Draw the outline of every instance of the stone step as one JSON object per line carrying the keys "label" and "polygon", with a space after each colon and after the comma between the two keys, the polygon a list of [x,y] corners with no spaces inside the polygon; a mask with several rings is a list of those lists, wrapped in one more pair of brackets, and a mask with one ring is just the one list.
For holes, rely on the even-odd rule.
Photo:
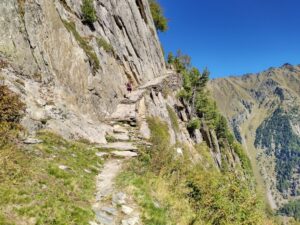
{"label": "stone step", "polygon": [[111,154],[113,154],[115,156],[130,158],[132,157],[136,157],[139,155],[135,152],[129,151],[112,151]]}
{"label": "stone step", "polygon": [[136,121],[137,117],[136,104],[119,104],[116,109],[110,116],[105,119],[109,120],[113,120],[121,122],[132,122]]}
{"label": "stone step", "polygon": [[117,134],[128,134],[129,131],[124,127],[118,124],[117,124],[113,126],[113,132]]}
{"label": "stone step", "polygon": [[142,145],[147,147],[151,147],[154,145],[150,142],[144,141],[139,141],[138,140],[137,145]]}
{"label": "stone step", "polygon": [[137,151],[138,149],[137,147],[132,144],[134,143],[128,142],[111,142],[113,143],[102,144],[97,146],[97,148],[106,149],[116,150],[123,151]]}
{"label": "stone step", "polygon": [[105,206],[100,209],[100,210],[104,212],[109,215],[116,216],[118,214],[118,210],[114,207],[110,206]]}
{"label": "stone step", "polygon": [[139,218],[140,217],[137,216],[127,219],[122,220],[122,225],[138,225],[139,223]]}
{"label": "stone step", "polygon": [[111,138],[115,141],[129,141],[130,139],[128,135],[129,134],[123,133],[113,133],[109,134],[110,137]]}
{"label": "stone step", "polygon": [[138,102],[144,95],[145,91],[144,89],[139,89],[137,90],[136,90],[128,94],[127,94],[125,99],[121,101],[121,103],[126,104],[130,104]]}
{"label": "stone step", "polygon": [[97,222],[98,222],[103,225],[111,225],[115,224],[114,219],[114,217],[110,215],[107,214],[107,213],[100,211],[96,211],[96,218]]}
{"label": "stone step", "polygon": [[96,156],[101,157],[107,156],[109,154],[106,152],[98,152],[97,151]]}

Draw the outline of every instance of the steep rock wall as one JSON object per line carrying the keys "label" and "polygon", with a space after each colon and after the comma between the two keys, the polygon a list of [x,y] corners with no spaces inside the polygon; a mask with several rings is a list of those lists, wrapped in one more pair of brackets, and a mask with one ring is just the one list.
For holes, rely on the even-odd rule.
{"label": "steep rock wall", "polygon": [[5,0],[0,2],[0,59],[4,66],[0,70],[0,75],[13,90],[21,95],[27,106],[27,116],[22,123],[31,130],[48,127],[58,131],[65,136],[94,136],[93,141],[97,139],[95,130],[91,132],[90,127],[83,131],[86,126],[81,122],[90,120],[94,124],[102,120],[113,111],[126,92],[125,83],[130,81],[137,86],[165,73],[165,65],[161,48],[155,29],[147,0],[127,0],[123,1],[105,0],[93,1],[98,20],[91,26],[82,23],[81,1],[69,0],[57,0],[53,1],[41,0]]}

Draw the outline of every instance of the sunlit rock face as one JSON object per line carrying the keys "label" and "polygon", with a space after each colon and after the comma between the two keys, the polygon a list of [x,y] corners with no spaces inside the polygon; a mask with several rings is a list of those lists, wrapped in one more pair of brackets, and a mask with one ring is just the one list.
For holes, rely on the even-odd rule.
{"label": "sunlit rock face", "polygon": [[164,75],[165,71],[165,65],[162,51],[152,19],[149,6],[147,0],[127,0],[121,1],[107,0],[93,1],[97,16],[97,21],[89,25],[82,23],[81,1],[73,0],[57,0],[53,1],[43,0],[32,1],[2,0],[0,4],[0,58],[1,62],[0,76],[11,89],[20,94],[27,105],[27,115],[22,123],[31,131],[47,127],[67,136],[79,136],[90,137],[94,141],[99,139],[98,132],[103,133],[107,128],[99,122],[114,111],[118,103],[126,93],[126,83],[132,82],[134,86],[141,85],[156,77]]}

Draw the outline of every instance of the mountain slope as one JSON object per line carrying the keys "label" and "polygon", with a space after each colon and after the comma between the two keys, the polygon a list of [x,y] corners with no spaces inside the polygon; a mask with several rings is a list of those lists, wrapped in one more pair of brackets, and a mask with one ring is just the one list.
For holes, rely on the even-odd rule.
{"label": "mountain slope", "polygon": [[[273,224],[268,218],[254,184],[249,160],[230,132],[225,119],[221,116],[206,90],[209,74],[207,70],[202,72],[187,65],[189,57],[178,54],[167,70],[155,27],[162,18],[162,10],[156,0],[80,0],[5,0],[0,2],[0,195],[0,224],[33,225],[49,225],[152,224],[158,225],[173,224],[224,224],[228,225],[251,224]],[[133,90],[126,88],[130,82]],[[161,31],[165,28],[158,24]]]}
{"label": "mountain slope", "polygon": [[249,74],[239,77],[232,77],[213,80],[210,83],[209,88],[221,111],[227,118],[237,139],[243,144],[254,165],[256,175],[261,186],[265,185],[269,202],[273,209],[280,207],[289,200],[298,198],[299,194],[299,176],[300,138],[299,127],[300,123],[299,119],[300,93],[300,67],[286,64],[279,68],[271,68],[259,74]]}

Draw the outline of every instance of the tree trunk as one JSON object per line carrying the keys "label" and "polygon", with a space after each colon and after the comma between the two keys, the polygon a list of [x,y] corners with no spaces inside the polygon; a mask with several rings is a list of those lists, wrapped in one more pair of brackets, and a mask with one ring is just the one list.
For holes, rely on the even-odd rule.
{"label": "tree trunk", "polygon": [[195,117],[195,102],[196,92],[195,88],[193,88],[192,101],[192,106],[191,113],[192,115],[191,116],[192,118]]}

